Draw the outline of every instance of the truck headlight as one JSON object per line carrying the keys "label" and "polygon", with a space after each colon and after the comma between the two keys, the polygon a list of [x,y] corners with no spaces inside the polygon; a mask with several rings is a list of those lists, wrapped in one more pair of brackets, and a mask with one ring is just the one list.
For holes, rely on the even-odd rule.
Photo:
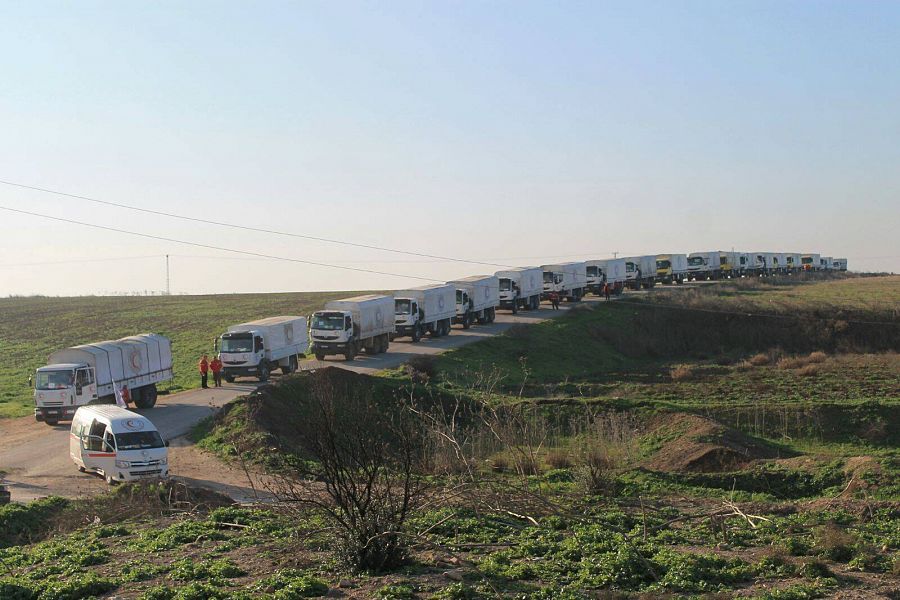
{"label": "truck headlight", "polygon": [[114,465],[118,468],[130,468],[131,465],[129,461],[120,460],[116,460]]}
{"label": "truck headlight", "polygon": [[159,464],[162,465],[167,465],[168,463],[167,457],[161,457],[163,458],[159,459]]}

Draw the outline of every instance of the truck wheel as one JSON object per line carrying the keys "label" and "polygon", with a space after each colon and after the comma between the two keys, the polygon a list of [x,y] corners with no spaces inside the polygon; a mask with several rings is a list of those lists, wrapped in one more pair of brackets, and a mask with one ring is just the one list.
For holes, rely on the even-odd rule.
{"label": "truck wheel", "polygon": [[451,327],[451,323],[450,319],[448,319],[444,321],[443,331],[443,335],[450,335],[452,330]]}
{"label": "truck wheel", "polygon": [[422,334],[421,330],[419,326],[415,326],[417,327],[414,327],[411,335],[411,339],[413,343],[417,343],[421,340]]}
{"label": "truck wheel", "polygon": [[153,408],[157,399],[157,391],[155,385],[151,385],[136,389],[132,397],[135,405],[137,408],[146,409]]}
{"label": "truck wheel", "polygon": [[233,375],[227,374],[224,377],[225,381],[229,383],[229,384],[234,383],[235,379],[235,378]]}
{"label": "truck wheel", "polygon": [[324,361],[325,359],[325,354],[319,353],[315,353],[315,356],[318,361]]}
{"label": "truck wheel", "polygon": [[471,325],[471,320],[470,315],[466,314],[463,319],[462,323],[463,329],[469,329]]}
{"label": "truck wheel", "polygon": [[260,365],[258,372],[258,378],[259,382],[263,383],[269,380],[269,368],[265,365]]}
{"label": "truck wheel", "polygon": [[495,321],[496,315],[496,310],[495,308],[491,308],[489,312],[489,323],[493,323]]}
{"label": "truck wheel", "polygon": [[380,349],[380,353],[385,353],[388,351],[390,343],[389,336],[388,334],[383,334],[382,339],[382,341]]}
{"label": "truck wheel", "polygon": [[44,422],[49,426],[55,426],[59,423],[58,419],[45,418]]}
{"label": "truck wheel", "polygon": [[518,313],[519,300],[515,300],[512,305],[512,314],[515,315]]}
{"label": "truck wheel", "polygon": [[117,483],[115,479],[110,475],[106,475],[105,479],[107,484],[111,486],[115,485]]}

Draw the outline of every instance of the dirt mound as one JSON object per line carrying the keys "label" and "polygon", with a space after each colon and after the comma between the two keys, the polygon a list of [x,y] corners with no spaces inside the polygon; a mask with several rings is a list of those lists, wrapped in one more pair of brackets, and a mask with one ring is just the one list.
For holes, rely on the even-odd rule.
{"label": "dirt mound", "polygon": [[712,419],[690,414],[678,414],[661,417],[650,424],[650,434],[666,440],[645,465],[649,469],[668,472],[725,472],[738,470],[757,460],[775,458],[779,455],[774,449]]}

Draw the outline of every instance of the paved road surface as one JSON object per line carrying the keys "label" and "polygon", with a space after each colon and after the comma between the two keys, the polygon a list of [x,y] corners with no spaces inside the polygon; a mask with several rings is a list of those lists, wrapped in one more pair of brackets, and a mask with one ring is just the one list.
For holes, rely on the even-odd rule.
{"label": "paved road surface", "polygon": [[[74,497],[95,493],[106,488],[105,482],[97,476],[79,473],[68,453],[68,424],[51,427],[28,418],[0,420],[0,471],[6,471],[5,481],[15,501],[25,501],[50,495]],[[302,362],[302,369],[317,368],[327,364],[367,373],[398,366],[417,354],[436,354],[496,335],[519,323],[536,323],[565,312],[569,307],[564,304],[559,313],[543,306],[539,311],[520,312],[516,316],[504,311],[498,313],[495,323],[481,326],[477,325],[466,331],[455,325],[451,335],[433,340],[426,337],[416,345],[401,338],[392,343],[388,353],[372,356],[362,355],[347,363],[340,357],[330,357],[321,362],[315,360]],[[228,402],[255,389],[256,382],[241,380],[218,389],[192,390],[168,396],[161,396],[155,408],[141,412],[152,419],[165,439],[174,439],[187,433],[193,425]],[[219,472],[217,468],[201,468],[195,455],[180,442],[171,447],[173,475],[183,473],[195,484],[207,484],[230,492],[236,486],[234,473]],[[598,302],[591,297],[588,302]]]}

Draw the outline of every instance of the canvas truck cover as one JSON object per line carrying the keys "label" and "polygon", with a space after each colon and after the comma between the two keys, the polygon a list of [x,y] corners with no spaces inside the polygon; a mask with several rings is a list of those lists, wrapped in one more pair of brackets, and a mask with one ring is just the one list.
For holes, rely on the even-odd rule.
{"label": "canvas truck cover", "polygon": [[82,345],[57,351],[51,354],[48,360],[48,365],[68,363],[84,363],[94,368],[98,387],[108,386],[115,382],[133,387],[169,380],[173,377],[171,343],[169,339],[160,335],[148,333],[115,340]]}
{"label": "canvas truck cover", "polygon": [[429,323],[455,317],[455,297],[456,289],[454,285],[448,284],[432,284],[407,289],[395,292],[395,298],[409,298],[417,300],[419,307],[424,311],[425,321]]}
{"label": "canvas truck cover", "polygon": [[350,312],[354,321],[359,327],[360,338],[365,339],[379,335],[395,333],[394,312],[394,296],[370,294],[361,296],[328,302],[325,306],[325,310]]}
{"label": "canvas truck cover", "polygon": [[228,333],[235,333],[257,331],[263,336],[264,346],[267,351],[276,351],[280,349],[298,346],[305,349],[307,342],[307,318],[300,316],[275,316],[235,325],[228,328]]}

